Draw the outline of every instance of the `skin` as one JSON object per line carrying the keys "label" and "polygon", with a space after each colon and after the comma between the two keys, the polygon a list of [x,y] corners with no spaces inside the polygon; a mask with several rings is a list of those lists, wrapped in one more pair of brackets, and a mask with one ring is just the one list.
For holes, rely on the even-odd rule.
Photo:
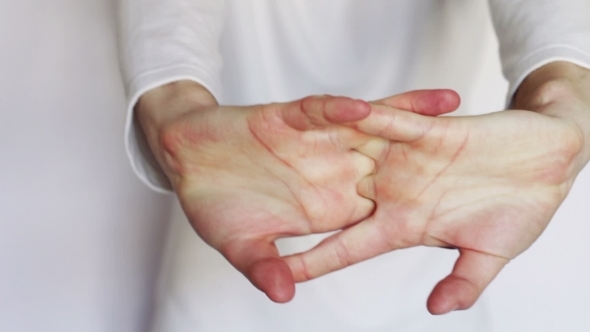
{"label": "skin", "polygon": [[[589,157],[588,144],[590,137],[590,77],[587,70],[566,63],[552,63],[528,76],[515,97],[515,109],[482,116],[458,118],[431,117],[455,110],[460,100],[450,91],[426,91],[404,94],[370,104],[345,98],[319,96],[291,103],[249,107],[220,107],[208,92],[196,83],[182,82],[152,90],[142,97],[137,107],[137,115],[155,156],[170,179],[192,225],[204,240],[219,251],[256,286],[276,302],[286,302],[294,296],[294,282],[309,280],[388,251],[420,245],[458,248],[461,254],[451,274],[435,287],[428,301],[428,308],[433,315],[470,307],[505,264],[530,246],[545,228]],[[277,238],[340,229],[346,228],[310,251],[281,259],[273,243]]]}
{"label": "skin", "polygon": [[[529,110],[510,110],[474,117],[427,117],[387,108],[376,108],[370,117],[350,126],[365,133],[380,136],[357,150],[376,160],[376,172],[359,182],[358,193],[376,202],[376,211],[370,218],[328,238],[311,251],[289,257],[287,261],[297,281],[305,281],[390,251],[422,245],[457,248],[461,253],[450,275],[438,283],[430,295],[427,305],[430,313],[439,314],[471,307],[486,287],[508,262],[528,248],[541,234],[568,193],[577,174],[588,161],[587,145],[590,104],[590,77],[587,70],[563,63],[556,63],[537,71],[524,83],[515,100],[515,106]],[[400,136],[395,129],[395,122],[408,122],[408,118],[424,127],[420,135]]]}
{"label": "skin", "polygon": [[[343,97],[316,96],[289,103],[243,107],[230,107],[220,106],[194,82],[182,82],[146,94],[138,104],[137,113],[153,151],[171,181],[186,214],[193,227],[203,240],[221,253],[258,288],[275,302],[286,302],[294,297],[295,281],[289,268],[280,256],[274,243],[277,238],[334,231],[354,224],[370,216],[375,207],[374,202],[356,193],[357,183],[375,170],[374,160],[355,150],[373,138],[343,125],[355,123],[369,116],[372,110],[368,103]],[[455,109],[459,102],[458,97],[453,91],[420,91],[387,99],[380,102],[409,107],[416,111],[443,113]],[[400,128],[409,133],[416,129],[412,123],[400,124]],[[202,101],[210,97],[210,102],[195,104],[193,98]],[[169,109],[164,116],[160,109]]]}

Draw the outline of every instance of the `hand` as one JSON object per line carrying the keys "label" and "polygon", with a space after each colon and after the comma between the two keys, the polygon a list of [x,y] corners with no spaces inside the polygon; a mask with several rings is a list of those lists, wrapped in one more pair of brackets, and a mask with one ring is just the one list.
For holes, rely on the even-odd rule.
{"label": "hand", "polygon": [[[472,117],[427,117],[375,105],[370,117],[351,125],[362,132],[382,137],[357,148],[358,151],[376,160],[376,172],[360,181],[358,191],[360,195],[376,202],[376,210],[370,218],[330,237],[308,252],[288,257],[287,261],[297,281],[304,281],[393,250],[422,245],[455,248],[459,249],[460,255],[451,274],[439,283],[431,293],[428,303],[430,313],[441,314],[453,310],[470,308],[485,288],[507,263],[529,247],[540,235],[567,194],[580,167],[579,158],[583,142],[579,127],[572,120],[526,111],[513,110]],[[412,123],[414,128],[422,128],[409,135],[393,129],[400,123]],[[564,105],[553,104],[550,108]]]}
{"label": "hand", "polygon": [[[294,280],[289,268],[280,257],[274,243],[276,238],[337,230],[354,224],[370,215],[374,209],[373,201],[358,194],[356,188],[358,181],[373,172],[375,161],[353,150],[369,141],[370,137],[357,131],[338,124],[351,123],[366,118],[372,110],[366,102],[326,96],[312,97],[290,103],[248,107],[220,107],[211,102],[202,103],[195,107],[185,99],[193,93],[168,94],[155,91],[140,100],[138,115],[154,152],[170,179],[191,224],[204,241],[219,251],[257,287],[268,295],[273,301],[282,302],[290,300],[294,294]],[[390,98],[381,102],[407,106],[418,113],[438,114],[454,110],[458,104],[457,95],[449,91],[423,91]],[[410,133],[415,130],[412,123],[399,122],[390,130]],[[167,118],[163,119],[162,109],[167,109]]]}

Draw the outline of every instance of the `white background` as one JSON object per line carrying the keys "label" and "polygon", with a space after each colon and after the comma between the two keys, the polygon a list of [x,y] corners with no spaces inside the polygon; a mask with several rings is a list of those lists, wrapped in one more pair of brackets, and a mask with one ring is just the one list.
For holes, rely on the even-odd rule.
{"label": "white background", "polygon": [[[0,331],[126,331],[141,330],[142,322],[149,313],[148,303],[153,285],[168,206],[167,198],[150,193],[134,178],[124,154],[122,138],[125,102],[117,68],[113,30],[103,30],[114,23],[109,15],[112,2],[63,0],[57,1],[20,1],[0,0]],[[537,331],[590,331],[589,299],[590,295],[590,205],[590,171],[588,167],[579,177],[571,193],[540,240],[529,250],[509,264],[488,290],[497,331],[506,332]],[[474,102],[463,106],[472,113],[502,109],[506,85],[501,77],[494,43],[490,42],[483,74],[474,88]]]}

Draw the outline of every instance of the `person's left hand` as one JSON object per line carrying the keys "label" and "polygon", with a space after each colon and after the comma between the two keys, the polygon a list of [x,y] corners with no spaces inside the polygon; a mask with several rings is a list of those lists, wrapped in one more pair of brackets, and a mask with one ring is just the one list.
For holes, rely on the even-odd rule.
{"label": "person's left hand", "polygon": [[[356,123],[355,128],[368,134],[383,137],[371,141],[357,150],[376,160],[377,171],[359,182],[358,190],[361,195],[376,202],[376,211],[370,218],[328,238],[310,251],[288,257],[287,261],[297,281],[304,281],[393,250],[422,245],[458,248],[460,255],[452,272],[434,288],[428,302],[429,312],[439,314],[470,307],[505,264],[528,248],[540,235],[567,194],[575,177],[583,165],[578,158],[583,144],[581,129],[572,121],[529,111],[512,110],[471,117],[429,117],[375,105],[371,117]],[[395,121],[420,123],[423,130],[412,135],[401,135],[393,130]],[[576,107],[575,105],[555,104],[547,107]]]}

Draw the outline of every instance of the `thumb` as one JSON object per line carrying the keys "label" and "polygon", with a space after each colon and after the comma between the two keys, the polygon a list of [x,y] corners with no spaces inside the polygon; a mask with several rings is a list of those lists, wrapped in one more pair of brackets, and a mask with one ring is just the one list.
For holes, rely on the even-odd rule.
{"label": "thumb", "polygon": [[476,251],[462,249],[451,274],[438,283],[430,294],[427,304],[428,310],[435,315],[445,314],[455,310],[462,310],[470,308],[480,296],[484,290],[509,261],[505,258]]}
{"label": "thumb", "polygon": [[416,90],[389,97],[373,102],[374,104],[378,104],[416,113],[423,115],[436,116],[448,113],[454,111],[460,106],[461,102],[459,94],[453,90],[447,89],[438,89],[434,90]]}
{"label": "thumb", "polygon": [[294,297],[295,291],[295,285],[293,276],[288,266],[280,256],[274,242],[258,239],[250,239],[248,240],[235,241],[224,245],[220,251],[233,266],[237,269],[257,288],[268,296],[273,302],[284,303],[289,301]]}

